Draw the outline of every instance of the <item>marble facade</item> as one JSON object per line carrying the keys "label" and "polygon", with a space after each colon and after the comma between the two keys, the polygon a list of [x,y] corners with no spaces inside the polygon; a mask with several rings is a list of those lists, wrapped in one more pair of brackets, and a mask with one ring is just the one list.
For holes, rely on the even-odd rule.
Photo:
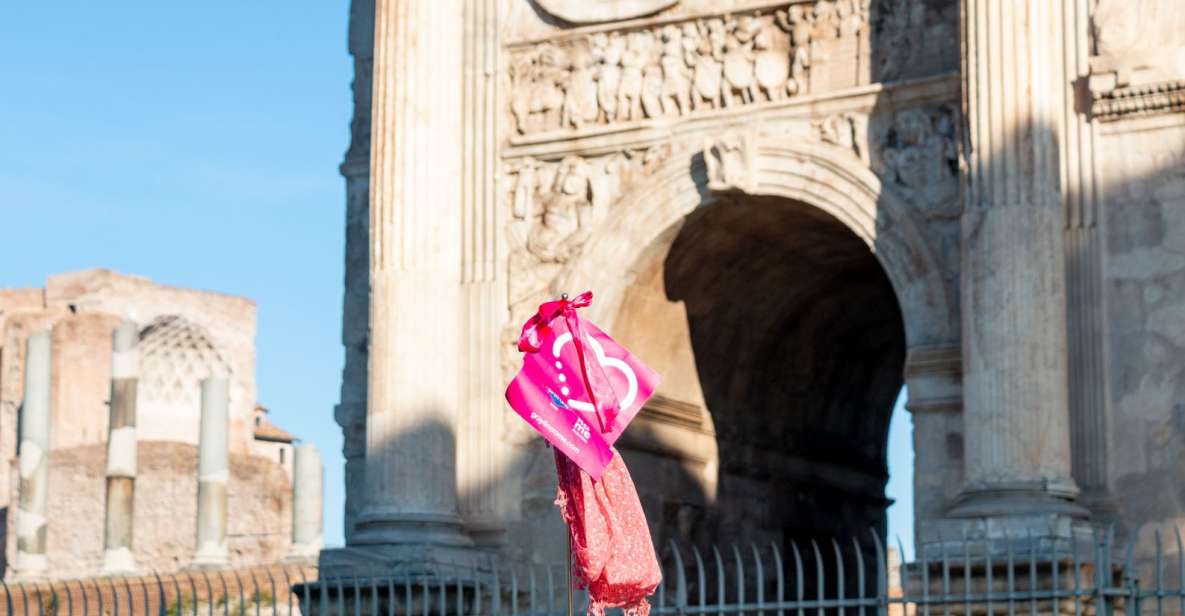
{"label": "marble facade", "polygon": [[322,553],[323,565],[491,549],[520,560],[554,560],[562,554],[549,451],[502,405],[501,388],[517,367],[516,330],[542,299],[592,288],[598,297],[588,315],[665,376],[660,391],[621,442],[658,539],[775,541],[884,530],[887,418],[903,384],[914,427],[916,518],[921,549],[955,533],[1031,532],[1072,542],[1091,524],[1112,522],[1137,541],[1145,525],[1185,525],[1185,401],[1185,197],[1181,144],[1185,143],[1185,11],[1174,1],[881,0],[680,1],[353,0],[349,35],[355,66],[353,138],[342,169],[347,181],[343,383],[336,416],[345,433],[347,549]]}

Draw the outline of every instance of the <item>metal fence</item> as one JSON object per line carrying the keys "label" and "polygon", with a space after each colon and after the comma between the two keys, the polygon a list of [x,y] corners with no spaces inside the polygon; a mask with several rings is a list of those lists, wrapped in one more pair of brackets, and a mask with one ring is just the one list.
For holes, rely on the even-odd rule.
{"label": "metal fence", "polygon": [[[1100,533],[1094,541],[1058,544],[1023,536],[982,541],[964,539],[928,546],[915,562],[896,567],[879,538],[795,542],[761,545],[697,547],[668,544],[661,552],[665,579],[650,601],[656,615],[899,616],[1014,616],[1018,614],[1057,614],[1072,616],[1144,616],[1185,613],[1185,555],[1180,534],[1175,531],[1167,549],[1159,533],[1147,558],[1137,559],[1132,547],[1116,551],[1112,532]],[[566,566],[502,566],[490,561],[466,567],[418,564],[414,569],[382,575],[283,568],[191,572],[177,575],[61,581],[52,583],[0,583],[6,616],[133,614],[168,616],[328,615],[357,616],[558,616],[587,609],[587,594],[569,591]]]}

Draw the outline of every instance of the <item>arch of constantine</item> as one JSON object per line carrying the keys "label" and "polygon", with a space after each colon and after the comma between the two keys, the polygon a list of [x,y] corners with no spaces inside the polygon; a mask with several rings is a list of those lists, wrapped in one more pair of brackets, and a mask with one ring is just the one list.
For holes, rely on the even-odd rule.
{"label": "arch of constantine", "polygon": [[955,536],[999,539],[1031,533],[1058,547],[1090,540],[1091,527],[1112,524],[1143,551],[1141,528],[1185,521],[1185,93],[1185,13],[1175,0],[433,0],[353,0],[349,41],[355,64],[353,139],[341,169],[347,180],[343,385],[336,417],[346,436],[346,548],[322,552],[322,565],[389,565],[482,549],[527,561],[558,561],[564,551],[549,450],[503,406],[502,388],[518,366],[517,329],[540,302],[564,292],[595,291],[589,316],[664,376],[660,389],[621,442],[658,541],[785,541],[885,531],[886,442],[890,412],[903,385],[913,422],[917,548],[940,549]]}

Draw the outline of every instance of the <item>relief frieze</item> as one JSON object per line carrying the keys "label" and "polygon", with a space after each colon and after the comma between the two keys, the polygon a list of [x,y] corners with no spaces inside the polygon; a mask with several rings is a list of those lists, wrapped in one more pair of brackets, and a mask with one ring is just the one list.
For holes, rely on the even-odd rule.
{"label": "relief frieze", "polygon": [[521,135],[582,131],[590,128],[675,118],[781,102],[797,97],[859,85],[868,63],[868,0],[819,0],[815,2],[781,3],[744,11],[617,29],[589,30],[511,47],[508,51],[508,109],[515,131]]}

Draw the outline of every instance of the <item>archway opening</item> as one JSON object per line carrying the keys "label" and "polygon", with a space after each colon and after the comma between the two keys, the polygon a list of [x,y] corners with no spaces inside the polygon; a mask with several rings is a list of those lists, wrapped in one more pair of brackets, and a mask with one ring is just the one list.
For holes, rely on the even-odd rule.
{"label": "archway opening", "polygon": [[[732,195],[711,197],[667,234],[626,293],[614,323],[621,340],[665,376],[655,401],[644,413],[636,433],[622,444],[626,457],[642,458],[630,467],[646,467],[638,487],[662,542],[779,544],[788,555],[792,543],[808,551],[812,539],[829,552],[831,539],[861,538],[866,556],[873,556],[870,531],[884,539],[886,520],[887,442],[890,417],[901,387],[906,342],[901,310],[887,275],[868,245],[836,218],[808,204],[783,198]],[[686,419],[684,428],[673,427],[679,417]]]}

